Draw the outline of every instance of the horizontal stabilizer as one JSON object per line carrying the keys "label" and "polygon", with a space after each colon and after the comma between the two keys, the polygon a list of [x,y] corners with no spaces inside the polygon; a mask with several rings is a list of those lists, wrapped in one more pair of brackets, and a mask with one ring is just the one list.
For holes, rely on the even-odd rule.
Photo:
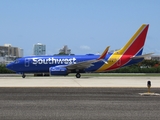
{"label": "horizontal stabilizer", "polygon": [[144,58],[144,59],[151,56],[151,55],[155,53],[149,53],[147,54],[142,55],[138,56],[135,56],[131,58],[134,59],[139,59]]}

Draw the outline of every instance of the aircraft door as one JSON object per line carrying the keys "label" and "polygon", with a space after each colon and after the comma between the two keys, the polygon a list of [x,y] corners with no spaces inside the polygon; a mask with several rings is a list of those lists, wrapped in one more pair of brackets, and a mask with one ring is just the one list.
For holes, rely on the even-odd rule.
{"label": "aircraft door", "polygon": [[25,61],[25,67],[29,67],[29,58],[26,58]]}
{"label": "aircraft door", "polygon": [[117,62],[117,66],[121,66],[121,57]]}

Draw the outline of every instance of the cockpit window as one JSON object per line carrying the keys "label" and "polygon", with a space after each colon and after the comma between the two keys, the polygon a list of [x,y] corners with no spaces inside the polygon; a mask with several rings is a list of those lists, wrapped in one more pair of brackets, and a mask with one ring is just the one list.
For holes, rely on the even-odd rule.
{"label": "cockpit window", "polygon": [[19,60],[15,60],[14,62],[15,64],[19,63]]}

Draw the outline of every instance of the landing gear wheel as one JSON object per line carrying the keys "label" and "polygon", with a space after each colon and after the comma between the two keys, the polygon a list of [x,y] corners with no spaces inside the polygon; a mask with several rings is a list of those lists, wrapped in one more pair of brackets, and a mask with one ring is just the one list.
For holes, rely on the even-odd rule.
{"label": "landing gear wheel", "polygon": [[22,74],[22,78],[25,78],[27,76],[24,74]]}
{"label": "landing gear wheel", "polygon": [[76,75],[76,78],[80,78],[81,76],[80,72],[79,74],[78,72]]}

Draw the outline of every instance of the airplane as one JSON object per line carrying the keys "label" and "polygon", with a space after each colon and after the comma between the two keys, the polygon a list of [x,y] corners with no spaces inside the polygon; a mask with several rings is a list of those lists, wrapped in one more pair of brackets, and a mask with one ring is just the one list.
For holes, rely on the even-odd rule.
{"label": "airplane", "polygon": [[117,69],[123,67],[138,63],[142,61],[146,57],[147,57],[154,53],[151,53],[142,55],[143,49],[145,42],[149,26],[149,24],[142,24],[140,28],[137,31],[125,45],[120,49],[113,52],[112,53],[108,52],[110,46],[107,47],[101,55],[88,54],[84,55],[70,55],[66,56],[60,55],[61,56],[56,55],[36,56],[31,56],[19,58],[17,59],[13,62],[9,63],[6,67],[11,70],[14,71],[19,74],[22,74],[22,78],[26,77],[25,73],[48,73],[51,75],[60,75],[65,76],[69,74],[70,73],[76,73],[76,78],[80,78],[81,77],[81,73],[99,73]]}

